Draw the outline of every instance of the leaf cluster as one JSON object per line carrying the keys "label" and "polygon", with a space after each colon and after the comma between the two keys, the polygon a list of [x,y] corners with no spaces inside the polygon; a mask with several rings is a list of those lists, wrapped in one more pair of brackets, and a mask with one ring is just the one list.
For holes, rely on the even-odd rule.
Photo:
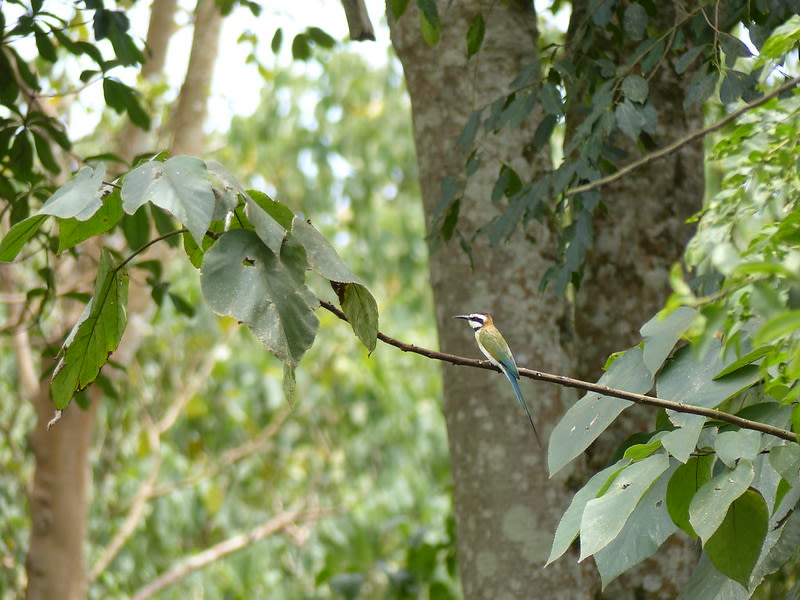
{"label": "leaf cluster", "polygon": [[[59,245],[63,252],[86,238],[119,228],[134,251],[124,260],[109,249],[103,251],[95,290],[83,315],[64,342],[50,387],[57,409],[64,409],[74,395],[94,381],[116,347],[125,328],[127,309],[127,271],[139,253],[156,240],[180,236],[189,259],[201,270],[201,284],[206,301],[218,313],[245,323],[264,346],[284,363],[286,393],[292,395],[295,366],[314,341],[318,326],[316,297],[306,285],[306,270],[312,270],[332,284],[357,336],[371,352],[375,347],[378,322],[376,302],[361,280],[347,266],[323,236],[310,223],[293,214],[287,206],[259,192],[246,192],[220,164],[182,156],[146,161],[112,183],[104,182],[105,164],[80,169],[69,182],[57,189],[35,214],[14,224],[0,243],[0,260],[13,261],[24,245],[38,235],[46,221],[53,217],[62,229]],[[135,217],[145,207],[170,215],[179,223],[154,240],[137,247],[150,233],[150,219]],[[140,266],[155,275],[151,262]]]}
{"label": "leaf cluster", "polygon": [[[493,246],[509,239],[516,229],[534,221],[544,221],[560,231],[557,262],[542,279],[542,287],[554,282],[557,292],[563,294],[569,285],[579,285],[586,253],[593,243],[593,214],[603,206],[599,188],[572,195],[570,189],[592,183],[660,144],[657,125],[663,118],[658,98],[650,88],[654,80],[687,81],[682,90],[684,109],[696,110],[716,94],[723,105],[757,100],[781,73],[780,67],[794,51],[798,36],[798,21],[789,4],[770,5],[740,1],[726,3],[724,11],[714,2],[702,2],[685,13],[672,15],[672,8],[648,1],[588,3],[583,14],[577,6],[564,44],[545,48],[509,84],[510,91],[473,111],[456,143],[465,158],[462,173],[443,177],[440,196],[434,215],[437,241],[447,242],[456,237],[464,243],[473,235],[486,235]],[[565,125],[568,134],[560,154],[564,160],[546,173],[537,172],[534,180],[526,181],[508,164],[499,164],[492,200],[499,213],[476,232],[460,231],[458,220],[462,195],[467,181],[487,158],[482,150],[482,140],[507,128],[512,130],[532,118],[538,125],[524,152],[547,152]],[[466,31],[466,52],[469,60],[480,61],[486,16],[477,12]],[[395,14],[401,14],[407,3],[396,3]],[[420,1],[421,21],[429,22],[424,9]]]}
{"label": "leaf cluster", "polygon": [[[642,344],[615,357],[600,382],[611,387],[644,393],[654,390],[658,397],[695,406],[717,409],[798,433],[800,326],[797,320],[800,283],[800,239],[797,216],[800,212],[797,134],[800,124],[800,93],[790,97],[772,101],[749,114],[723,135],[710,154],[724,172],[720,186],[698,218],[698,230],[686,251],[685,264],[690,270],[688,281],[678,265],[671,276],[675,291],[662,313],[641,327]],[[797,471],[800,446],[756,431],[739,429],[703,416],[667,410],[658,415],[655,432],[635,435],[620,449],[615,463],[596,475],[579,491],[558,526],[549,561],[561,557],[575,538],[580,537],[581,559],[593,555],[604,584],[655,552],[669,536],[679,530],[702,542],[703,553],[683,594],[688,598],[748,598],[778,570],[795,565],[800,521],[797,516],[800,488]],[[585,450],[630,403],[590,392],[574,405],[552,432],[549,469],[554,474]]]}

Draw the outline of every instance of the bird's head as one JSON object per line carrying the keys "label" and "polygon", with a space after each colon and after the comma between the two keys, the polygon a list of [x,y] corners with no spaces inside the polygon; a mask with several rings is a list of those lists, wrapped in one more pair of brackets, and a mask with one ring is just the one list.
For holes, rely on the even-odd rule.
{"label": "bird's head", "polygon": [[478,331],[484,327],[484,326],[493,324],[492,316],[488,313],[482,312],[476,312],[474,313],[459,315],[455,315],[454,318],[463,319],[467,321],[469,325],[474,331]]}

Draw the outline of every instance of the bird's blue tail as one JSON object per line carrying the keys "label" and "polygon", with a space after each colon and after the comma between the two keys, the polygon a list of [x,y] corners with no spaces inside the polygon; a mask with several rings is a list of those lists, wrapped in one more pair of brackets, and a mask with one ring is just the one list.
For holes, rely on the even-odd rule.
{"label": "bird's blue tail", "polygon": [[542,443],[534,424],[531,413],[523,396],[517,380],[513,375],[504,370],[504,373],[509,380],[513,388],[519,402],[526,412],[540,448],[542,447]]}

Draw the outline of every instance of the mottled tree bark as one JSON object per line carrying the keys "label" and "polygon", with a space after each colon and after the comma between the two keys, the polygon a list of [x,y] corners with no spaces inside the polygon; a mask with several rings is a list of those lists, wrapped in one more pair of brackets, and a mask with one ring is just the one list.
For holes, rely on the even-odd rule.
{"label": "mottled tree bark", "polygon": [[[499,374],[444,365],[444,403],[453,472],[459,560],[465,599],[590,598],[593,578],[586,567],[562,560],[542,571],[558,519],[572,496],[563,479],[548,480],[544,451],[538,447],[527,419],[517,404],[508,382]],[[429,48],[421,38],[418,13],[413,3],[396,22],[390,17],[393,44],[402,61],[410,95],[424,206],[429,221],[440,196],[440,183],[446,175],[461,176],[465,158],[454,144],[472,111],[508,93],[508,84],[537,54],[536,17],[531,7],[519,3],[495,2],[490,9],[480,0],[453,2],[438,1],[442,37],[437,47]],[[509,242],[490,248],[485,235],[470,240],[473,269],[469,257],[455,241],[431,252],[430,265],[441,349],[480,357],[469,329],[451,318],[455,314],[480,310],[492,312],[521,365],[557,373],[572,373],[570,352],[561,334],[569,308],[565,300],[538,291],[539,283],[553,256],[554,234],[536,222],[525,231],[519,229]],[[524,180],[532,180],[548,163],[546,152],[526,157],[522,151],[532,137],[540,115],[534,115],[519,127],[481,138],[482,166],[468,181],[461,204],[459,227],[469,237],[501,210],[490,202],[491,190],[502,161],[511,165]],[[555,387],[524,381],[522,385],[544,439],[573,393]],[[472,18],[483,9],[487,32],[480,52],[467,61],[465,34]]]}
{"label": "mottled tree bark", "polygon": [[194,34],[187,72],[173,113],[170,118],[169,130],[173,133],[170,149],[172,155],[185,154],[197,155],[204,151],[205,141],[204,125],[207,117],[208,99],[210,92],[214,66],[218,53],[219,39],[223,18],[214,0],[198,0],[195,16]]}
{"label": "mottled tree bark", "polygon": [[[153,83],[163,76],[169,42],[175,30],[174,14],[177,8],[177,0],[154,0],[152,4],[145,49],[146,62],[141,67],[140,78]],[[156,125],[152,126],[150,131],[146,131],[129,121],[125,125],[121,133],[118,137],[118,155],[129,161],[139,154],[147,151],[148,145],[153,142]]]}

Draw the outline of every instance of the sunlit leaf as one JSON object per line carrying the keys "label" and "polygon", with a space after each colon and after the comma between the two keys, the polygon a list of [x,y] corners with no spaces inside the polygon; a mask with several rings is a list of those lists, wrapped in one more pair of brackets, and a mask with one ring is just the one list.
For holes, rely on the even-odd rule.
{"label": "sunlit leaf", "polygon": [[202,160],[184,156],[177,156],[162,162],[152,161],[146,162],[133,170],[125,177],[122,188],[123,209],[129,214],[133,214],[142,205],[149,202],[169,212],[190,232],[199,246],[211,221],[215,206],[215,198],[210,185],[205,164]]}
{"label": "sunlit leaf", "polygon": [[96,168],[84,167],[68,182],[59,188],[54,193],[39,210],[38,214],[55,216],[61,218],[75,218],[80,221],[87,221],[102,205],[102,199],[104,187],[105,163],[99,163]]}
{"label": "sunlit leaf", "polygon": [[689,511],[689,520],[694,530],[704,542],[710,538],[722,523],[729,506],[746,491],[755,476],[752,462],[743,460],[732,470],[725,469],[703,485],[695,495],[690,504]]}
{"label": "sunlit leaf", "polygon": [[640,500],[657,478],[669,468],[669,456],[662,452],[632,464],[617,475],[609,488],[603,495],[588,502],[583,513],[580,529],[581,551],[579,561],[601,550],[617,537]]}

